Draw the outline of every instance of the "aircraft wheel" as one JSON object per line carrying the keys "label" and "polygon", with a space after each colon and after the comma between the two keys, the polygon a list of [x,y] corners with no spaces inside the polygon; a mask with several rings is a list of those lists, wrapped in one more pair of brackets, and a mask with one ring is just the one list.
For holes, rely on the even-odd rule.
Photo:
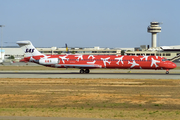
{"label": "aircraft wheel", "polygon": [[82,74],[85,72],[82,68],[80,71],[81,75]]}
{"label": "aircraft wheel", "polygon": [[85,73],[89,73],[90,71],[91,70],[87,69],[86,68]]}
{"label": "aircraft wheel", "polygon": [[169,71],[166,71],[166,74],[169,74]]}

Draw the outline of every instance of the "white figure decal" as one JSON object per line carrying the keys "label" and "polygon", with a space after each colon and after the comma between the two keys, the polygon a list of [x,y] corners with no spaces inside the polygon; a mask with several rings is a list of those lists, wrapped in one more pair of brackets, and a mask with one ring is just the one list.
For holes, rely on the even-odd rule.
{"label": "white figure decal", "polygon": [[158,67],[157,63],[160,63],[160,61],[154,60],[152,57],[151,60],[152,58],[151,68],[154,64],[156,68],[157,67]]}
{"label": "white figure decal", "polygon": [[[97,61],[95,60],[92,61],[94,62],[87,62],[87,64],[93,64]],[[89,55],[88,58],[89,60],[92,56],[92,59],[96,58],[92,55]]]}
{"label": "white figure decal", "polygon": [[48,59],[50,56],[43,55],[45,56],[40,58],[41,59]]}
{"label": "white figure decal", "polygon": [[92,55],[90,55],[89,54],[88,58],[88,60],[91,56],[93,60],[95,57]]}
{"label": "white figure decal", "polygon": [[78,62],[80,58],[82,61],[83,59],[83,55],[79,55],[74,57],[78,57],[77,60]]}
{"label": "white figure decal", "polygon": [[149,56],[145,56],[139,59],[143,60],[145,57],[146,62]]}
{"label": "white figure decal", "polygon": [[65,58],[68,56],[61,56],[63,57],[59,56],[59,58],[61,58],[63,63],[65,63],[64,60],[67,60],[68,62],[69,58]]}
{"label": "white figure decal", "polygon": [[97,61],[95,60],[92,62],[87,62],[87,64],[93,64]]}
{"label": "white figure decal", "polygon": [[136,63],[133,57],[132,60],[133,62],[128,61],[128,64],[132,64],[133,65],[129,68],[133,68],[134,66],[138,66],[140,65]]}
{"label": "white figure decal", "polygon": [[111,62],[107,60],[111,58],[109,57],[107,58],[101,58],[101,60],[103,60],[104,65],[106,68],[106,63],[110,64]]}
{"label": "white figure decal", "polygon": [[123,65],[124,64],[123,61],[123,57],[125,56],[123,56],[119,58],[114,58],[118,60],[118,62],[115,63],[118,64],[118,66],[120,61]]}

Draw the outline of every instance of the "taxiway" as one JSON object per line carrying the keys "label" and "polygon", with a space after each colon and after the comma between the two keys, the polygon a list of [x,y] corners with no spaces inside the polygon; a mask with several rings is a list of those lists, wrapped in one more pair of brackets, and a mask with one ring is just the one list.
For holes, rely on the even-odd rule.
{"label": "taxiway", "polygon": [[134,79],[180,79],[180,70],[171,70],[169,74],[165,74],[165,70],[130,70],[132,71],[126,70],[107,69],[99,69],[91,70],[91,73],[87,74],[80,74],[78,69],[68,70],[64,69],[66,70],[50,70],[42,71],[44,70],[34,71],[0,71],[0,78],[87,78],[85,79],[94,78],[113,78]]}

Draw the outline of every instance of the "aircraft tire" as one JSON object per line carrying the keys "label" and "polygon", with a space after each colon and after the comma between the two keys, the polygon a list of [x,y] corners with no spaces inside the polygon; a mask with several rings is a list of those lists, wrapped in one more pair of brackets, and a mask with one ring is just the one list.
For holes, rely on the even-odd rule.
{"label": "aircraft tire", "polygon": [[85,73],[89,73],[90,71],[91,70],[87,69],[86,68]]}
{"label": "aircraft tire", "polygon": [[82,68],[80,71],[81,75],[82,74],[85,72]]}
{"label": "aircraft tire", "polygon": [[169,74],[169,71],[166,71],[166,74]]}

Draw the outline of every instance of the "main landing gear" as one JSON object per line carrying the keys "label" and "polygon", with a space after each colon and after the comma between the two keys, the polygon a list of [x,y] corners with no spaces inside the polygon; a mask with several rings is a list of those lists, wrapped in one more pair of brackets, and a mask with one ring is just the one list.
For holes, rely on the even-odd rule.
{"label": "main landing gear", "polygon": [[81,75],[83,73],[89,73],[91,71],[88,69],[84,69],[86,70],[82,69],[80,71]]}

